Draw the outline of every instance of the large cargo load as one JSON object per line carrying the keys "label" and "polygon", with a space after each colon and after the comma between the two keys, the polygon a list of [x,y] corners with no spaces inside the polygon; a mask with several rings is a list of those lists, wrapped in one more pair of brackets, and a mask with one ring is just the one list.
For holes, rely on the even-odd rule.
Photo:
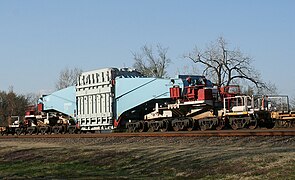
{"label": "large cargo load", "polygon": [[174,83],[172,83],[171,79],[167,79],[148,77],[142,77],[138,78],[116,78],[115,94],[116,114],[114,123],[115,127],[121,126],[125,126],[126,122],[132,122],[142,120],[146,114],[153,111],[156,103],[158,103],[160,106],[168,102],[171,102],[172,100],[170,97],[169,89],[173,86],[177,86],[182,87],[184,83],[178,78],[173,80]]}
{"label": "large cargo load", "polygon": [[72,86],[65,88],[52,93],[48,95],[44,95],[43,97],[38,100],[39,108],[38,106],[39,111],[50,112],[55,111],[71,117],[71,118],[75,118],[76,114],[76,101],[75,86]]}
{"label": "large cargo load", "polygon": [[[125,68],[121,69],[113,68],[106,68],[82,73],[78,79],[76,88],[77,106],[77,119],[81,130],[95,131],[96,130],[111,129],[115,126],[122,125],[130,119],[134,119],[143,118],[148,111],[152,111],[155,103],[165,99],[170,99],[169,88],[173,86],[170,79],[153,78],[149,77],[144,77],[138,72],[134,70]],[[178,85],[182,85],[182,80],[177,80]]]}
{"label": "large cargo load", "polygon": [[136,77],[141,76],[141,74],[133,70],[125,68],[124,69],[110,68],[106,68],[104,69],[94,70],[92,71],[84,72],[78,77],[76,89],[77,107],[77,119],[82,131],[83,130],[92,130],[111,129],[113,126],[113,122],[115,110],[114,101],[115,103],[115,87],[114,89],[115,82],[115,78],[126,77]]}

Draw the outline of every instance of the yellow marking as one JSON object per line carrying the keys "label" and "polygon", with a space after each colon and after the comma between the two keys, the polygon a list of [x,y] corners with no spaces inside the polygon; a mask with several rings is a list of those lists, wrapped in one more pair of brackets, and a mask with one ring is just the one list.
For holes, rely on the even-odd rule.
{"label": "yellow marking", "polygon": [[248,115],[248,112],[233,112],[231,113],[226,113],[226,115],[231,116],[244,115]]}

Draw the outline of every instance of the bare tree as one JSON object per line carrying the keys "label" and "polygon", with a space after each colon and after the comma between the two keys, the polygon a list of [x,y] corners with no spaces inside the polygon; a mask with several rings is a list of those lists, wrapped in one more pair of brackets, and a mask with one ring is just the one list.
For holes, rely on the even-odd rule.
{"label": "bare tree", "polygon": [[38,100],[41,96],[41,94],[35,93],[27,93],[25,96],[29,105],[36,105],[38,101]]}
{"label": "bare tree", "polygon": [[258,87],[265,87],[265,85],[260,78],[260,74],[256,71],[254,67],[251,66],[252,60],[251,58],[243,54],[238,48],[233,50],[228,50],[228,44],[223,37],[219,37],[216,41],[212,43],[203,51],[196,48],[193,52],[184,56],[191,60],[195,63],[203,66],[203,74],[211,79],[215,82],[218,87],[225,86],[229,85],[237,80],[242,79],[246,80],[253,83]]}
{"label": "bare tree", "polygon": [[141,53],[132,53],[135,61],[133,67],[143,74],[143,75],[155,77],[163,77],[167,76],[167,72],[166,70],[171,61],[167,56],[168,48],[164,48],[160,45],[157,45],[157,53],[155,54],[152,47],[150,46],[144,45],[141,49]]}
{"label": "bare tree", "polygon": [[56,85],[56,89],[59,90],[76,84],[77,78],[82,72],[82,70],[77,68],[72,69],[66,68],[64,69],[60,72],[58,83],[57,81]]}
{"label": "bare tree", "polygon": [[278,95],[278,91],[277,87],[274,83],[268,82],[267,83],[266,81],[265,86],[260,87],[247,85],[248,84],[239,83],[240,85],[241,90],[242,94],[245,94],[250,96],[255,94],[256,95]]}
{"label": "bare tree", "polygon": [[275,84],[271,82],[266,82],[265,81],[264,86],[258,87],[257,90],[257,94],[266,95],[264,94],[271,95],[278,95],[278,90],[276,84]]}

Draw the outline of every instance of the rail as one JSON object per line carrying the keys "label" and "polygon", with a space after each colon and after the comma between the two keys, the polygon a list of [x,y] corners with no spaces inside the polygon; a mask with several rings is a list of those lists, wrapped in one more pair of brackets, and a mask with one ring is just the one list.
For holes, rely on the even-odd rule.
{"label": "rail", "polygon": [[232,130],[212,131],[208,131],[176,132],[156,132],[134,133],[98,133],[76,134],[68,134],[34,135],[8,135],[0,136],[0,139],[15,138],[97,138],[120,137],[227,137],[232,136],[230,137],[238,136],[236,137],[257,136],[295,136],[295,128],[291,128],[293,129],[270,129],[248,130]]}

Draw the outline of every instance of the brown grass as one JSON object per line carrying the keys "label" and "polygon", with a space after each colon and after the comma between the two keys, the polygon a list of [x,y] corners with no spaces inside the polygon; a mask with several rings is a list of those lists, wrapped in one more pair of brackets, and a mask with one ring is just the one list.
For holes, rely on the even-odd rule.
{"label": "brown grass", "polygon": [[159,138],[155,137],[145,138],[140,137],[118,138],[76,139],[2,139],[0,145],[0,178],[9,179],[23,178],[52,179],[63,179],[67,178],[84,179],[110,179],[117,178],[122,179],[126,178],[147,179],[229,179],[295,179],[295,137],[228,137],[220,138],[216,137],[206,138],[190,138],[186,137],[178,138]]}

